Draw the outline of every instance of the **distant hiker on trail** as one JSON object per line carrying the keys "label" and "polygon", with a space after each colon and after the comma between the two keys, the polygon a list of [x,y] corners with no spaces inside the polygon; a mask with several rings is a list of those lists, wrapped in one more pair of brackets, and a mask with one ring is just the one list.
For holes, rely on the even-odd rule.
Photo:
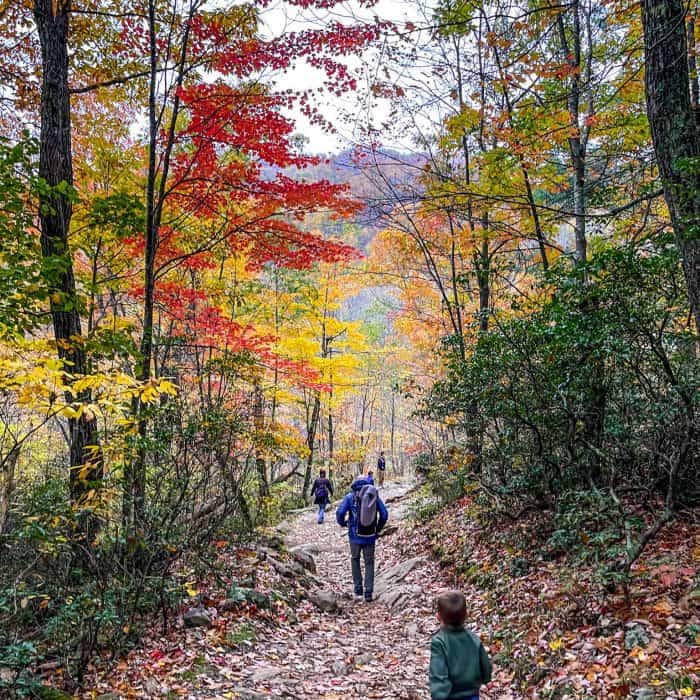
{"label": "distant hiker on trail", "polygon": [[460,591],[450,591],[437,598],[437,610],[442,629],[432,637],[429,676],[431,700],[478,700],[480,687],[491,681],[492,665],[487,653],[477,635],[465,629],[464,625],[466,618],[466,599]]}
{"label": "distant hiker on trail", "polygon": [[[348,528],[355,599],[362,599],[364,591],[364,601],[371,602],[373,596],[375,561],[375,545],[377,536],[388,520],[388,512],[375,487],[361,474],[351,486],[351,492],[345,496],[336,513],[336,518],[339,525]],[[361,554],[365,564],[364,589],[360,558]]]}
{"label": "distant hiker on trail", "polygon": [[366,478],[368,483],[372,485],[374,485],[374,480],[373,473],[372,469],[369,469],[367,473],[367,477]]}
{"label": "distant hiker on trail", "polygon": [[319,473],[319,477],[314,480],[311,491],[311,495],[314,496],[314,503],[319,506],[317,523],[321,525],[324,521],[325,511],[327,505],[330,501],[330,497],[333,493],[333,487],[331,481],[326,476],[326,471],[321,469]]}
{"label": "distant hiker on trail", "polygon": [[378,477],[378,486],[382,487],[384,485],[384,481],[386,468],[386,461],[384,456],[384,452],[382,451],[379,456],[377,463]]}

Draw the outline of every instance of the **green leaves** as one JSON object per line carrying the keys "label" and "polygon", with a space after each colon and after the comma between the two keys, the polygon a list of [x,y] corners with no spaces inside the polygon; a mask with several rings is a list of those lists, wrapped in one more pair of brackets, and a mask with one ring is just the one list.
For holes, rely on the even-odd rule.
{"label": "green leaves", "polygon": [[92,198],[91,206],[87,216],[87,223],[90,228],[101,230],[110,230],[120,239],[144,233],[146,224],[146,210],[141,196],[123,192],[117,192],[108,196]]}
{"label": "green leaves", "polygon": [[[688,411],[695,410],[698,376],[686,327],[682,275],[676,250],[664,235],[638,246],[602,246],[586,265],[572,267],[566,260],[553,267],[542,284],[545,300],[526,316],[512,316],[512,312],[496,314],[490,333],[482,335],[472,356],[465,363],[454,362],[447,380],[436,385],[426,405],[426,413],[441,420],[455,416],[483,432],[483,461],[491,475],[516,497],[560,497],[566,490],[620,483],[645,489],[653,482],[663,495],[679,496],[693,480],[692,458],[679,452],[674,441],[681,439]],[[664,464],[678,459],[677,483],[669,486]]]}
{"label": "green leaves", "polygon": [[19,336],[41,323],[47,292],[39,262],[40,256],[38,231],[33,227],[38,206],[38,191],[41,185],[35,170],[36,142],[26,136],[23,140],[13,145],[3,138],[0,142],[0,338]]}

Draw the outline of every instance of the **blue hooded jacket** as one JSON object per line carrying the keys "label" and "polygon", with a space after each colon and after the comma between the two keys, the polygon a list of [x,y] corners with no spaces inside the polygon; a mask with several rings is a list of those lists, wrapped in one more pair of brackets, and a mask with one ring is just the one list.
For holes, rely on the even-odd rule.
{"label": "blue hooded jacket", "polygon": [[[348,527],[348,531],[350,542],[354,544],[372,544],[376,542],[377,535],[370,537],[358,537],[356,529],[357,514],[355,511],[355,497],[363,487],[369,483],[365,477],[358,477],[351,486],[351,492],[346,495],[338,508],[336,512],[336,518],[339,525],[343,527]],[[377,503],[378,516],[377,533],[379,533],[386,523],[388,519],[388,512],[386,506],[379,497]]]}

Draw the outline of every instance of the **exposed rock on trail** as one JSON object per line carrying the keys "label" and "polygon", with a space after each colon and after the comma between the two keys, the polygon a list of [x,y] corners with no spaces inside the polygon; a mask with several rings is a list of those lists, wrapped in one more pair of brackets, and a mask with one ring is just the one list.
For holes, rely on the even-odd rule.
{"label": "exposed rock on trail", "polygon": [[[427,686],[427,668],[429,657],[429,636],[437,629],[432,607],[432,598],[440,583],[436,564],[420,556],[405,556],[398,543],[405,540],[406,497],[413,484],[388,484],[381,492],[390,512],[391,533],[377,541],[375,599],[371,604],[353,601],[347,532],[337,526],[331,510],[323,526],[316,523],[315,511],[309,509],[284,525],[285,542],[299,564],[304,565],[299,556],[312,559],[322,586],[311,589],[297,611],[297,622],[256,643],[245,678],[239,686],[267,696],[290,698],[398,698],[419,700],[429,697]],[[260,669],[272,667],[282,670],[273,677],[262,679]]]}
{"label": "exposed rock on trail", "polygon": [[323,525],[317,525],[315,509],[306,509],[289,518],[277,534],[232,550],[220,563],[229,587],[208,587],[203,581],[195,600],[188,601],[180,619],[165,636],[154,635],[115,667],[91,679],[86,699],[101,691],[119,690],[118,698],[185,698],[189,700],[257,700],[271,698],[345,700],[375,698],[390,700],[428,700],[427,672],[430,635],[438,629],[431,603],[435,594],[444,584],[438,563],[423,556],[426,544],[406,518],[412,482],[388,484],[381,493],[389,508],[389,525],[376,547],[375,601],[369,604],[354,601],[347,531],[337,526],[332,510]]}

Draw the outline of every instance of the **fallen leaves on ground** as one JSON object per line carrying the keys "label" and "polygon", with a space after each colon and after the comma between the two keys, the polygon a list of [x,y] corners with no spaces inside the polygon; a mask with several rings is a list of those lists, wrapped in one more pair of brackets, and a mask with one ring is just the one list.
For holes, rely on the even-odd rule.
{"label": "fallen leaves on ground", "polygon": [[[240,548],[219,540],[215,543],[220,581],[188,579],[181,614],[195,597],[212,613],[212,628],[185,629],[180,617],[162,637],[155,632],[127,657],[95,666],[83,697],[162,698],[249,700],[276,698],[428,700],[429,637],[438,629],[432,602],[440,589],[459,586],[468,596],[469,617],[487,645],[494,661],[494,680],[482,693],[483,700],[630,698],[697,698],[700,685],[700,624],[697,598],[690,594],[697,588],[700,547],[700,526],[679,522],[666,529],[635,566],[633,605],[628,609],[622,596],[604,594],[591,570],[563,557],[551,559],[541,555],[542,536],[536,514],[514,523],[483,522],[475,513],[471,496],[446,507],[436,518],[420,525],[407,517],[409,484],[392,484],[384,492],[397,530],[377,543],[377,572],[419,555],[436,555],[409,573],[404,583],[421,586],[422,593],[398,612],[381,605],[349,602],[339,613],[324,613],[307,601],[298,580],[284,576],[255,545]],[[309,509],[290,521],[285,531],[287,546],[315,544],[317,576],[338,595],[352,593],[347,533],[336,526],[332,512],[321,526]],[[269,596],[270,610],[244,601],[223,612],[221,608],[222,586],[250,585]]]}

